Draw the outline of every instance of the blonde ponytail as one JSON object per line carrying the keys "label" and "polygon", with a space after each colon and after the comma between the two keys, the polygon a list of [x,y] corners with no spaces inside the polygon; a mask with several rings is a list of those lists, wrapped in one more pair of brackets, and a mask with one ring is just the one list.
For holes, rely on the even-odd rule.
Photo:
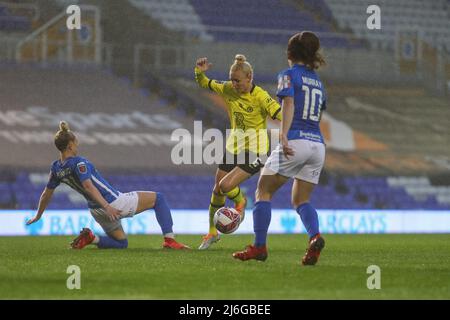
{"label": "blonde ponytail", "polygon": [[68,123],[65,121],[60,121],[59,126],[59,130],[65,132],[71,131],[70,130]]}
{"label": "blonde ponytail", "polygon": [[236,54],[235,56],[235,60],[233,64],[230,69],[232,72],[240,70],[241,71],[247,76],[251,78],[253,78],[253,68],[246,58],[245,55],[241,54]]}
{"label": "blonde ponytail", "polygon": [[246,55],[238,54],[235,57],[235,63],[243,63],[247,61],[246,57],[244,56]]}
{"label": "blonde ponytail", "polygon": [[59,151],[63,152],[67,147],[69,143],[70,142],[75,140],[76,138],[74,134],[70,130],[68,123],[65,121],[60,121],[59,126],[59,131],[55,134],[54,141],[56,147]]}

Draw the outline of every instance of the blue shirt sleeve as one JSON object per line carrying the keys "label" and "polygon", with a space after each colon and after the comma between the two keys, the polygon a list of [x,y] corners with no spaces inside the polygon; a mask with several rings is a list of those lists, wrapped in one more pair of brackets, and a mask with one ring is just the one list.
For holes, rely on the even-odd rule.
{"label": "blue shirt sleeve", "polygon": [[54,173],[52,169],[51,168],[49,176],[49,180],[46,187],[49,189],[54,189],[59,186],[60,182],[57,178],[56,174]]}
{"label": "blue shirt sleeve", "polygon": [[75,167],[75,174],[77,175],[81,182],[91,178],[92,171],[89,163],[86,159],[80,158],[78,159],[77,159]]}
{"label": "blue shirt sleeve", "polygon": [[279,74],[278,77],[278,81],[277,96],[281,102],[282,98],[287,97],[285,96],[294,97],[294,87],[293,87],[291,71],[292,70],[288,69]]}

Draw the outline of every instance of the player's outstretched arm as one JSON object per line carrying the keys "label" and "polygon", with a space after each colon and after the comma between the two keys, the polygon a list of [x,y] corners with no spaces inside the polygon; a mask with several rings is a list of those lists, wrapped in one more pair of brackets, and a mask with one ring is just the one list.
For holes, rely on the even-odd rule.
{"label": "player's outstretched arm", "polygon": [[205,89],[209,89],[214,92],[220,95],[224,95],[225,82],[221,81],[217,81],[213,79],[209,79],[205,74],[206,71],[209,70],[212,65],[213,64],[209,63],[206,57],[197,59],[195,69],[195,79],[199,86]]}
{"label": "player's outstretched arm", "polygon": [[82,184],[84,188],[89,194],[92,199],[93,199],[108,213],[109,217],[112,221],[120,219],[121,215],[120,216],[121,211],[114,208],[106,201],[99,191],[92,182],[91,179],[87,179],[82,182]]}
{"label": "player's outstretched arm", "polygon": [[38,221],[42,216],[52,197],[54,190],[55,189],[50,189],[46,187],[42,193],[40,197],[38,208],[38,210],[35,216],[29,220],[28,220],[26,224],[29,225],[33,223]]}
{"label": "player's outstretched arm", "polygon": [[214,80],[210,80],[205,74],[205,73],[212,65],[213,64],[209,63],[206,57],[202,58],[197,59],[195,69],[195,79],[198,84],[201,88],[208,89],[212,89],[210,90],[216,91],[214,87],[210,86]]}

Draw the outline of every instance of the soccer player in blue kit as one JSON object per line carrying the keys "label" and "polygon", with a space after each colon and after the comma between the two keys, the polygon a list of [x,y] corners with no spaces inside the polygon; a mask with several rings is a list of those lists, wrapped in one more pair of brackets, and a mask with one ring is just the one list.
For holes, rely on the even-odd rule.
{"label": "soccer player in blue kit", "polygon": [[86,198],[90,212],[105,232],[106,236],[95,235],[89,228],[83,228],[79,236],[72,241],[71,245],[72,249],[81,249],[90,244],[95,245],[99,248],[112,248],[123,249],[128,247],[128,241],[119,219],[131,217],[146,210],[153,208],[164,237],[163,247],[173,249],[187,249],[187,246],[175,241],[172,228],[173,224],[171,213],[163,194],[157,192],[143,191],[135,191],[127,193],[121,193],[111,186],[99,173],[91,162],[84,158],[77,156],[78,150],[78,140],[65,121],[61,121],[59,130],[56,134],[54,140],[55,146],[60,152],[60,158],[52,163],[48,184],[41,195],[36,216],[28,221],[27,225],[34,223],[40,219],[52,197],[54,190],[61,182],[66,184]]}
{"label": "soccer player in blue kit", "polygon": [[301,261],[303,265],[316,265],[325,242],[319,231],[319,224],[317,212],[309,201],[311,193],[318,182],[325,159],[325,147],[319,124],[322,112],[326,107],[326,100],[324,86],[315,71],[325,62],[319,52],[320,44],[318,37],[314,33],[305,31],[294,35],[290,38],[287,48],[287,56],[290,68],[280,73],[278,77],[278,88],[277,95],[282,103],[282,118],[280,134],[280,142],[267,161],[259,179],[256,194],[256,201],[253,213],[255,240],[253,245],[247,246],[245,250],[233,254],[234,258],[242,260],[254,259],[263,261],[267,259],[266,239],[271,217],[271,200],[274,193],[291,178],[294,178],[291,201],[293,206],[300,216],[309,236],[309,245]]}

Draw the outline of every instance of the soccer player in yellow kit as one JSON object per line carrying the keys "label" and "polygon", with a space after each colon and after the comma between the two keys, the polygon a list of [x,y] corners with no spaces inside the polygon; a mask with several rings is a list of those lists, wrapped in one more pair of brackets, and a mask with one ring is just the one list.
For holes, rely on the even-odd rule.
{"label": "soccer player in yellow kit", "polygon": [[216,171],[215,182],[209,208],[209,233],[203,237],[203,241],[199,248],[201,250],[207,249],[214,243],[218,241],[220,237],[213,223],[214,214],[217,209],[223,207],[227,197],[235,202],[235,208],[241,215],[243,221],[247,199],[238,186],[253,175],[259,172],[264,165],[258,157],[269,153],[269,142],[267,130],[267,117],[269,116],[273,119],[281,120],[281,106],[265,90],[253,83],[253,69],[250,63],[246,61],[246,57],[238,54],[230,69],[229,81],[219,81],[208,78],[204,73],[212,66],[206,58],[199,58],[196,63],[195,72],[195,79],[202,88],[209,89],[222,97],[227,105],[231,127],[230,133],[226,143],[226,151],[222,162]]}

